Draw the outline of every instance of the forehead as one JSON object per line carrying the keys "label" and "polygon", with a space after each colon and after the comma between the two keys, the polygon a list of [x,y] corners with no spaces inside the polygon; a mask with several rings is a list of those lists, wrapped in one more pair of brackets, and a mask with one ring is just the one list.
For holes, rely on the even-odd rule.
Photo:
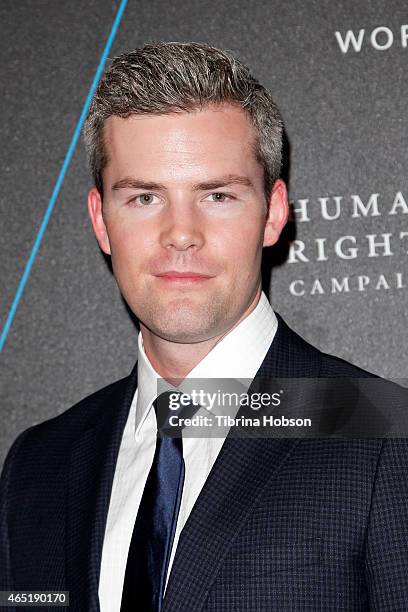
{"label": "forehead", "polygon": [[254,128],[247,113],[239,107],[230,104],[214,107],[206,107],[200,110],[162,115],[133,115],[125,119],[115,116],[110,117],[106,120],[104,128],[104,144],[107,162],[104,174],[106,179],[117,180],[123,174],[155,173],[155,179],[158,173],[163,180],[169,180],[173,177],[188,179],[190,175],[195,180],[200,172],[204,176],[216,172],[242,172],[262,174],[262,169],[255,155],[256,136]]}

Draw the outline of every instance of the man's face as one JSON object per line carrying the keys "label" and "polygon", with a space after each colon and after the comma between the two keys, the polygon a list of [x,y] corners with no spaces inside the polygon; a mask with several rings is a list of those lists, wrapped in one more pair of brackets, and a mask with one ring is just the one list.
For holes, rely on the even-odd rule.
{"label": "man's face", "polygon": [[[263,186],[263,170],[254,153],[254,131],[245,112],[231,104],[218,108],[208,107],[201,111],[157,116],[110,117],[105,124],[104,133],[108,162],[103,173],[104,192],[103,211],[99,194],[95,188],[89,194],[88,205],[95,233],[103,251],[111,255],[114,274],[124,298],[141,323],[156,335],[171,342],[194,343],[210,339],[227,332],[238,322],[260,291],[262,246],[276,243],[287,216],[287,198],[284,184],[280,180],[275,183],[270,201],[266,203]],[[176,278],[171,271],[205,275],[200,278]]]}

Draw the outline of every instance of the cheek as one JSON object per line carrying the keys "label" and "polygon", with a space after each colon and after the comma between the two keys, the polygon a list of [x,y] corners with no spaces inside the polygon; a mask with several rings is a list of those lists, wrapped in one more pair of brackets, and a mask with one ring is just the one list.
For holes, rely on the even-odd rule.
{"label": "cheek", "polygon": [[111,223],[108,229],[112,255],[112,261],[121,261],[129,263],[134,267],[146,256],[153,251],[155,241],[140,226],[136,227],[130,223],[122,222]]}
{"label": "cheek", "polygon": [[239,224],[225,224],[222,228],[222,232],[218,229],[216,241],[219,252],[223,254],[224,258],[229,260],[233,266],[238,268],[242,266],[246,268],[253,266],[259,259],[262,253],[263,237],[263,227],[259,220],[248,221],[247,219],[243,219]]}

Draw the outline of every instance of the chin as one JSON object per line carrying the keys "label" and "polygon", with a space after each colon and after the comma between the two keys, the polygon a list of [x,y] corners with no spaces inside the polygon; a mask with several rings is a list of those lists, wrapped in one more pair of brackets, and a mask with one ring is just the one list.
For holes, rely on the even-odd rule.
{"label": "chin", "polygon": [[221,333],[227,329],[232,310],[230,301],[226,299],[224,294],[188,295],[171,296],[163,295],[155,297],[155,293],[140,301],[132,309],[138,318],[153,334],[170,342],[181,343],[196,343],[208,340]]}
{"label": "chin", "polygon": [[152,321],[147,325],[154,334],[170,342],[187,344],[188,343],[198,343],[210,339],[218,334],[222,326],[217,316],[212,312],[213,316],[209,316],[208,309],[204,316],[199,313],[187,313],[185,309],[181,308],[176,312],[169,316],[167,311],[166,317],[161,320]]}

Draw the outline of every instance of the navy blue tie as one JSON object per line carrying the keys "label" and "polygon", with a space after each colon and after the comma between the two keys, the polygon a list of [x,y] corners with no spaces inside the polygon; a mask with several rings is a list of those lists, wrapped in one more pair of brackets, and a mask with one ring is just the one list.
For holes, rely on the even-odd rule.
{"label": "navy blue tie", "polygon": [[[154,458],[146,483],[137,515],[128,554],[121,605],[121,612],[161,612],[166,577],[182,494],[185,470],[182,448],[181,428],[171,427],[171,437],[157,437]],[[158,422],[158,428],[165,432],[169,411],[169,391],[160,395],[153,404]],[[163,401],[166,407],[163,411]]]}

